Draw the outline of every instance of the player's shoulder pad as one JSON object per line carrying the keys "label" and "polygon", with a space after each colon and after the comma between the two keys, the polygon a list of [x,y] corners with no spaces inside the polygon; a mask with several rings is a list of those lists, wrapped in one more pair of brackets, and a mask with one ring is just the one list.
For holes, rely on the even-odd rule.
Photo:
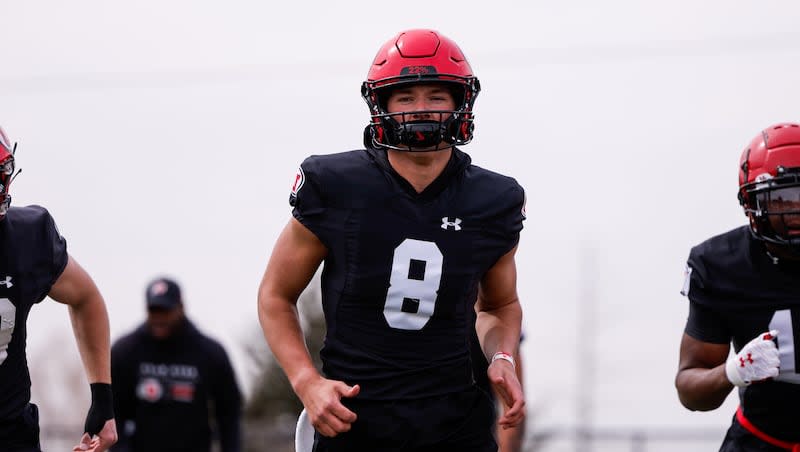
{"label": "player's shoulder pad", "polygon": [[750,232],[748,226],[741,226],[721,234],[716,235],[691,248],[688,263],[693,272],[698,272],[702,275],[710,271],[712,272],[723,271],[727,272],[732,268],[739,268],[746,267],[745,262],[748,261]]}
{"label": "player's shoulder pad", "polygon": [[13,228],[15,235],[20,241],[24,241],[27,236],[33,238],[38,242],[41,237],[57,237],[61,240],[59,231],[53,218],[47,209],[38,205],[30,205],[28,206],[18,207],[12,206],[9,210],[4,221],[9,221],[9,227]]}
{"label": "player's shoulder pad", "polygon": [[526,196],[523,188],[515,178],[508,176],[474,165],[470,165],[465,172],[465,188],[470,191],[470,197],[472,201],[477,203],[479,208],[489,211],[502,211],[515,212],[522,219],[526,219]]}
{"label": "player's shoulder pad", "polygon": [[52,217],[47,209],[42,206],[36,205],[31,205],[22,207],[12,206],[9,210],[7,217],[14,223],[20,225],[31,226],[39,224],[47,224],[53,221]]}
{"label": "player's shoulder pad", "polygon": [[690,252],[687,262],[686,279],[682,293],[694,301],[706,304],[717,304],[721,301],[716,294],[727,292],[757,276],[751,255],[751,237],[749,226],[742,226],[712,237],[693,247]]}
{"label": "player's shoulder pad", "polygon": [[307,177],[312,177],[324,182],[331,181],[336,181],[344,175],[351,175],[365,170],[369,161],[366,153],[362,150],[355,150],[338,153],[321,155],[313,155],[306,158],[301,165],[301,169],[305,172]]}
{"label": "player's shoulder pad", "polygon": [[379,177],[380,173],[375,171],[373,163],[364,150],[354,150],[334,154],[314,155],[307,157],[301,164],[295,179],[290,198],[290,204],[295,205],[303,190],[307,190],[316,192],[315,198],[325,198],[327,202],[335,204],[339,201],[352,204],[359,198],[355,195],[367,193],[374,182],[374,177]]}

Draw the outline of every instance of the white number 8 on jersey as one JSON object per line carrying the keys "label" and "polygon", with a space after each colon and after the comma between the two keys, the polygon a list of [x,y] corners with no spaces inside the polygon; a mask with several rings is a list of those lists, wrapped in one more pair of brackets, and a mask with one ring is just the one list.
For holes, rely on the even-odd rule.
{"label": "white number 8 on jersey", "polygon": [[411,239],[405,239],[395,250],[393,258],[390,280],[390,285],[384,307],[384,317],[392,328],[407,330],[419,330],[423,328],[433,314],[437,295],[442,275],[443,255],[434,242]]}

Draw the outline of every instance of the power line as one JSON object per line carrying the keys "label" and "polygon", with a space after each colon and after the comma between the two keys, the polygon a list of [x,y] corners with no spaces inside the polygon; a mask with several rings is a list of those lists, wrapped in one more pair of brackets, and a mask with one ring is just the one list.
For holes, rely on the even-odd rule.
{"label": "power line", "polygon": [[[170,69],[147,71],[119,71],[24,75],[0,77],[0,91],[16,92],[30,90],[61,91],[111,89],[132,89],[183,86],[195,84],[223,84],[257,82],[280,80],[317,80],[321,77],[352,73],[359,74],[363,61],[351,59],[326,61],[281,61],[277,63],[245,64],[216,67]],[[524,47],[508,49],[496,49],[475,52],[484,66],[488,63],[496,67],[518,67],[571,64],[592,64],[703,57],[716,58],[747,55],[763,55],[781,53],[800,53],[800,32],[780,32],[772,34],[749,36],[728,36],[697,39],[662,41],[588,44],[560,47]]]}

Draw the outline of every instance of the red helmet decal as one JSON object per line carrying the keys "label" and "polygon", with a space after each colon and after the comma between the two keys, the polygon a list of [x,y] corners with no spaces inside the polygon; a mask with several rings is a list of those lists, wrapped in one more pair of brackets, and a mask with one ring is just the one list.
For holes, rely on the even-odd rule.
{"label": "red helmet decal", "polygon": [[435,74],[438,72],[434,66],[408,66],[402,68],[400,72],[401,75],[420,75]]}

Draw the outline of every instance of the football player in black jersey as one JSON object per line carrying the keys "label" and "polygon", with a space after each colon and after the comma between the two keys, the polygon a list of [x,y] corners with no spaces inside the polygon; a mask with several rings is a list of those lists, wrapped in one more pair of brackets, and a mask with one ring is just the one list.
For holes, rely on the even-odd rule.
{"label": "football player in black jersey", "polygon": [[[434,30],[410,30],[398,34],[381,47],[361,88],[373,118],[364,133],[366,149],[307,158],[299,169],[290,198],[294,213],[275,245],[259,289],[259,318],[266,338],[316,429],[314,452],[367,450],[396,451],[495,451],[492,403],[475,385],[470,361],[470,337],[476,299],[478,312],[477,327],[482,348],[489,361],[488,376],[506,406],[498,421],[506,428],[520,424],[524,415],[524,398],[512,354],[519,344],[521,309],[517,294],[515,254],[524,215],[524,192],[514,179],[472,165],[470,157],[455,147],[470,142],[473,130],[473,104],[481,87],[456,43]],[[327,329],[322,355],[323,376],[314,367],[304,343],[296,309],[297,298],[322,263],[322,300]]]}
{"label": "football player in black jersey", "polygon": [[[750,223],[712,238],[691,249],[682,293],[689,298],[689,314],[681,344],[676,386],[682,404],[692,410],[713,410],[720,406],[734,387],[738,390],[740,404],[720,450],[724,452],[800,450],[800,365],[800,229],[800,124],[783,123],[769,127],[756,136],[742,154],[739,171],[739,200]],[[736,352],[729,355],[731,342]]]}
{"label": "football player in black jersey", "polygon": [[75,336],[91,389],[92,403],[85,422],[85,433],[73,450],[106,451],[117,439],[114,420],[110,381],[109,323],[104,300],[89,275],[67,252],[66,243],[57,230],[53,219],[45,209],[38,206],[10,207],[9,186],[14,176],[14,148],[0,128],[0,389],[0,450],[7,452],[40,452],[38,414],[37,407],[30,403],[31,385],[26,356],[26,321],[31,308],[47,296],[68,306]]}

